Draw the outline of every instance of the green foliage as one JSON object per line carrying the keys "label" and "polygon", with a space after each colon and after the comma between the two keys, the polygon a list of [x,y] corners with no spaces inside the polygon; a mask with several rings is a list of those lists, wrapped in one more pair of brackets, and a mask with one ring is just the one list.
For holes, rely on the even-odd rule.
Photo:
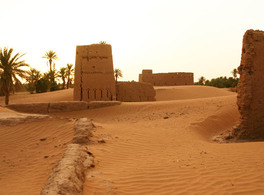
{"label": "green foliage", "polygon": [[99,44],[107,44],[106,41],[100,41]]}
{"label": "green foliage", "polygon": [[62,80],[63,81],[62,88],[63,90],[65,88],[65,84],[66,72],[66,67],[62,67],[62,69],[61,67],[58,75]]}
{"label": "green foliage", "polygon": [[201,76],[199,79],[197,84],[200,85],[205,85],[206,80],[205,77]]}
{"label": "green foliage", "polygon": [[27,79],[26,90],[28,91],[32,94],[36,89],[36,84],[37,82],[41,77],[40,71],[37,70],[33,68],[31,68],[29,72],[28,70],[26,73],[26,81]]}
{"label": "green foliage", "polygon": [[54,60],[58,60],[58,59],[57,55],[55,51],[49,50],[49,52],[48,50],[42,58],[46,58],[48,61],[50,67],[50,71],[48,72],[50,72],[49,77],[50,75],[50,81],[53,82],[55,81],[55,70],[56,72],[55,67],[55,65]]}
{"label": "green foliage", "polygon": [[50,91],[55,91],[59,90],[59,86],[56,81],[54,83],[53,81],[50,85]]}
{"label": "green foliage", "polygon": [[123,77],[122,71],[120,69],[116,68],[114,70],[114,76],[116,80],[116,84],[117,82],[117,81],[119,77]]}
{"label": "green foliage", "polygon": [[239,79],[238,78],[228,77],[230,78],[224,77],[217,77],[219,78],[214,78],[210,80],[200,79],[199,80],[199,81],[194,84],[197,85],[202,85],[211,86],[219,88],[232,88],[236,87],[239,81]]}
{"label": "green foliage", "polygon": [[228,77],[224,76],[226,77],[222,77],[214,78],[210,80],[206,80],[205,77],[201,76],[198,81],[198,82],[194,83],[197,85],[204,85],[216,87],[221,88],[235,88],[237,85],[239,81],[239,78],[237,78],[238,71],[237,69],[233,69],[231,73],[232,73],[233,77],[226,78]]}
{"label": "green foliage", "polygon": [[209,81],[208,79],[205,83],[205,85],[210,86],[212,86],[220,88],[232,88],[237,86],[239,80],[238,78],[228,77],[230,78],[224,77],[220,77],[212,79]]}
{"label": "green foliage", "polygon": [[31,83],[27,83],[25,86],[26,90],[32,94],[33,94],[36,89],[36,85],[34,85]]}
{"label": "green foliage", "polygon": [[238,70],[236,67],[235,70],[234,68],[232,72],[231,72],[234,78],[236,79],[237,78]]}
{"label": "green foliage", "polygon": [[55,70],[55,63],[53,61],[58,59],[57,55],[55,51],[50,50],[46,52],[45,55],[41,58],[46,58],[48,60],[50,68],[50,72],[53,72],[51,71]]}
{"label": "green foliage", "polygon": [[66,70],[67,84],[67,90],[70,86],[71,88],[72,82],[72,78],[73,80],[72,76],[74,72],[73,65],[74,64],[67,64]]}
{"label": "green foliage", "polygon": [[44,77],[42,78],[41,79],[37,81],[36,86],[36,93],[40,93],[47,92],[50,86],[50,83],[48,79]]}
{"label": "green foliage", "polygon": [[8,105],[9,103],[9,96],[11,91],[15,92],[15,84],[22,87],[22,84],[19,78],[25,78],[25,75],[26,71],[20,68],[29,66],[24,62],[26,61],[19,61],[20,58],[24,56],[24,54],[16,53],[12,58],[12,55],[13,49],[3,48],[5,49],[1,49],[0,54],[0,87],[1,91],[5,94],[5,104]]}

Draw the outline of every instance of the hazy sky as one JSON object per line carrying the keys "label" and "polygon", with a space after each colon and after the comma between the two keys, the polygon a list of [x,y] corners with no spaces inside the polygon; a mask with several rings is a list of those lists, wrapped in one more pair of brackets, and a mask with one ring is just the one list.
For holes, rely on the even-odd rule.
{"label": "hazy sky", "polygon": [[1,23],[0,34],[0,47],[12,47],[17,52],[27,53],[24,58],[31,66],[44,72],[48,70],[45,59],[41,58],[48,49],[56,51],[60,59],[55,63],[58,69],[68,63],[75,64],[75,55],[76,45],[86,45],[96,43],[102,40],[112,45],[114,67],[123,70],[124,80],[138,80],[138,74],[144,69],[152,69],[154,73],[163,72],[194,72],[195,81],[202,75],[209,79],[220,76],[231,76],[230,72],[240,64],[241,51],[243,34],[248,29],[264,29],[264,0],[258,0],[135,0],[131,1],[123,0],[70,0],[0,0],[0,19]]}

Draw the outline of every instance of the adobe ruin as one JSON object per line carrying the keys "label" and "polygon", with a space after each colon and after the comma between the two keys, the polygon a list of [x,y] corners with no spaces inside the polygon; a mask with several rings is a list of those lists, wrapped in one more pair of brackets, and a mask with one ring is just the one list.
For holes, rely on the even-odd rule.
{"label": "adobe ruin", "polygon": [[74,96],[74,101],[109,101],[116,100],[115,80],[114,77],[113,67],[112,50],[111,45],[107,44],[94,44],[90,45],[78,46],[76,48],[75,77]]}
{"label": "adobe ruin", "polygon": [[134,102],[151,101],[155,101],[155,97],[156,93],[154,89],[152,84],[148,83],[134,82],[118,82],[116,86],[117,98],[118,101],[127,102]]}
{"label": "adobe ruin", "polygon": [[264,139],[264,85],[263,81],[264,69],[264,31],[255,30],[249,30],[244,34],[243,41],[243,45],[241,59],[241,63],[238,69],[239,70],[240,78],[238,85],[238,90],[237,103],[239,111],[241,116],[240,123],[238,127],[234,129],[234,136],[239,139],[248,139],[255,140]]}
{"label": "adobe ruin", "polygon": [[152,85],[147,83],[129,82],[124,82],[116,84],[114,76],[113,66],[112,51],[111,45],[107,44],[93,44],[91,45],[77,46],[76,51],[75,75],[74,98],[75,101],[84,101],[88,102],[95,101],[111,101],[115,100],[122,101],[155,101],[155,91]]}
{"label": "adobe ruin", "polygon": [[153,70],[148,70],[144,69],[146,70],[142,70],[142,74],[139,74],[139,82],[143,82],[150,83],[155,86],[166,86],[185,85],[192,85],[194,84],[193,73],[178,72],[166,73],[157,73],[153,74],[152,71]]}

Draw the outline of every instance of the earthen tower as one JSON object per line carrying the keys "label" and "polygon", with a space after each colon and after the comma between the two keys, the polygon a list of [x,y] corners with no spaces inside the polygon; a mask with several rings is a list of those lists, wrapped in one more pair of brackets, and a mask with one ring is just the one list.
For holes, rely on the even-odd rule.
{"label": "earthen tower", "polygon": [[107,44],[93,44],[91,45],[77,46],[76,51],[75,74],[74,97],[75,101],[97,101],[104,100],[102,101],[111,100],[116,100],[115,82],[113,69],[112,50],[111,45]]}

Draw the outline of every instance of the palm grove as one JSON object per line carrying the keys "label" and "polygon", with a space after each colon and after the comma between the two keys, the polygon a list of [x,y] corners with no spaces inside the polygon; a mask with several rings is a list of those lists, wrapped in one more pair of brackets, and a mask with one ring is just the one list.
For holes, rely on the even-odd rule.
{"label": "palm grove", "polygon": [[[64,67],[60,68],[60,71],[56,70],[55,65],[55,60],[59,60],[57,54],[53,50],[48,51],[44,54],[43,58],[47,59],[47,63],[49,67],[49,71],[42,74],[39,70],[30,67],[25,61],[20,59],[26,54],[17,53],[13,55],[13,49],[4,48],[0,50],[0,95],[5,95],[5,104],[8,105],[10,93],[14,93],[16,89],[25,89],[31,93],[40,93],[49,91],[53,91],[72,87],[73,75],[74,71],[73,64],[68,64]],[[62,82],[62,84],[58,84],[59,78]],[[24,80],[24,83],[20,82]],[[24,70],[29,69],[31,70]]]}
{"label": "palm grove", "polygon": [[231,72],[233,77],[220,77],[214,78],[210,80],[205,80],[207,79],[203,76],[200,77],[198,81],[198,82],[194,83],[197,85],[204,85],[216,87],[221,88],[236,88],[237,85],[239,81],[238,74],[238,69],[234,68],[236,69],[231,70],[233,71]]}

